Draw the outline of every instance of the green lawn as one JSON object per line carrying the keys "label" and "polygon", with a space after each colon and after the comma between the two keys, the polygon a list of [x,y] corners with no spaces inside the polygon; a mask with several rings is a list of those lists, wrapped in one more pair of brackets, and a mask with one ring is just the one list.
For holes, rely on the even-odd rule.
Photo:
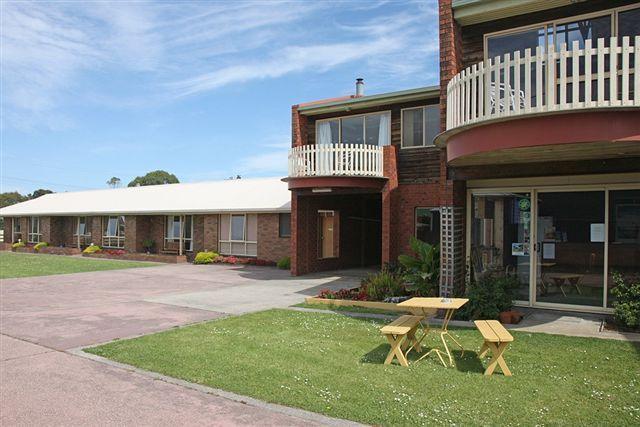
{"label": "green lawn", "polygon": [[136,267],[144,267],[158,265],[156,263],[83,258],[60,255],[34,254],[30,254],[6,252],[0,252],[0,279],[61,274],[94,271],[122,269]]}
{"label": "green lawn", "polygon": [[[371,424],[394,425],[436,424],[517,425],[640,425],[640,348],[626,342],[515,332],[515,341],[505,356],[514,376],[509,378],[499,374],[489,378],[482,376],[483,368],[476,354],[481,343],[480,335],[473,329],[455,329],[467,350],[463,358],[456,352],[457,367],[446,369],[434,359],[428,359],[407,368],[382,365],[389,347],[378,331],[381,323],[334,314],[300,312],[289,310],[271,310],[195,325],[129,340],[118,341],[86,351],[148,370],[277,403]],[[435,343],[433,334],[428,343]]]}

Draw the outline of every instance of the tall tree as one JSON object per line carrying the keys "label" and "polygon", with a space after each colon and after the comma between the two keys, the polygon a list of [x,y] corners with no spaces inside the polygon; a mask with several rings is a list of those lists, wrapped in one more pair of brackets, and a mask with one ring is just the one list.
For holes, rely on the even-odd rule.
{"label": "tall tree", "polygon": [[42,196],[46,194],[50,194],[54,192],[53,191],[46,189],[37,189],[32,193],[27,196],[28,199],[34,199]]}
{"label": "tall tree", "polygon": [[179,183],[178,178],[173,174],[171,174],[163,170],[155,170],[157,171],[152,171],[143,176],[138,176],[128,184],[129,187],[142,186],[155,185],[168,184]]}
{"label": "tall tree", "polygon": [[106,182],[108,186],[112,188],[116,188],[120,186],[121,182],[121,179],[117,177],[113,176],[115,177],[112,177]]}
{"label": "tall tree", "polygon": [[14,191],[15,192],[6,192],[0,194],[0,207],[4,207],[19,203],[28,200],[28,197],[22,195],[18,192]]}

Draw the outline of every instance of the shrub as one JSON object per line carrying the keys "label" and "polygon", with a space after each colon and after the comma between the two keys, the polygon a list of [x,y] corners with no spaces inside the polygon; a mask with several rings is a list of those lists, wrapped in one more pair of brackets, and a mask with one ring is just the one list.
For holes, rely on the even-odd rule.
{"label": "shrub", "polygon": [[405,278],[407,285],[407,289],[418,296],[435,296],[438,290],[440,269],[440,259],[439,246],[430,244],[423,242],[412,236],[410,242],[410,247],[416,256],[400,255],[398,258],[399,263],[406,269]]}
{"label": "shrub", "polygon": [[499,276],[494,272],[489,272],[478,279],[470,282],[467,287],[467,297],[469,301],[461,311],[461,317],[469,319],[498,319],[500,312],[509,310],[512,306],[516,291],[519,285],[518,277],[512,276]]}
{"label": "shrub", "polygon": [[626,280],[620,273],[614,272],[613,277],[615,287],[610,291],[615,298],[613,303],[614,311],[614,318],[618,324],[628,328],[635,329],[640,328],[640,280],[632,278]]}
{"label": "shrub", "polygon": [[38,252],[42,248],[48,246],[48,243],[46,242],[38,242],[34,247],[34,251]]}
{"label": "shrub", "polygon": [[392,272],[388,270],[384,269],[381,272],[368,275],[363,281],[361,286],[366,295],[369,300],[381,301],[388,297],[402,296],[407,294],[402,274]]}
{"label": "shrub", "polygon": [[12,244],[12,248],[17,248],[24,247],[26,246],[24,242],[20,241],[17,242]]}
{"label": "shrub", "polygon": [[200,252],[196,255],[194,260],[194,264],[210,264],[214,262],[218,257],[219,259],[219,254],[216,253],[211,251],[207,251],[203,252]]}
{"label": "shrub", "polygon": [[318,295],[319,298],[330,299],[341,299],[350,300],[357,299],[357,293],[350,289],[345,288],[335,291],[328,289],[322,289]]}
{"label": "shrub", "polygon": [[281,269],[286,270],[290,270],[291,266],[291,260],[289,256],[287,256],[278,260],[277,265],[278,268]]}
{"label": "shrub", "polygon": [[92,244],[84,249],[83,252],[83,253],[90,254],[96,253],[101,251],[101,247],[97,245]]}
{"label": "shrub", "polygon": [[148,252],[152,252],[156,244],[156,243],[153,239],[147,238],[142,241],[142,247]]}

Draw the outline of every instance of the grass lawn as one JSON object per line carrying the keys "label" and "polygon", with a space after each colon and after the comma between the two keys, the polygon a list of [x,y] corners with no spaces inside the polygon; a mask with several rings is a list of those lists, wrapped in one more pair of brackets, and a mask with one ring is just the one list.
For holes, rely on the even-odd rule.
{"label": "grass lawn", "polygon": [[[486,379],[477,353],[481,343],[480,335],[473,329],[454,329],[467,350],[463,357],[456,353],[457,367],[446,369],[434,359],[427,359],[408,368],[382,365],[389,348],[378,330],[380,323],[370,319],[356,319],[330,313],[313,313],[288,310],[271,310],[195,325],[129,340],[118,341],[86,351],[148,370],[273,402],[367,423],[387,425],[443,424],[510,425],[640,425],[640,348],[626,342],[515,332],[515,341],[504,356],[515,376],[508,378],[498,374]],[[435,343],[435,334],[426,340],[428,346]]]}
{"label": "grass lawn", "polygon": [[66,256],[62,255],[30,254],[6,252],[0,252],[0,279],[38,276],[106,270],[110,270],[159,265],[155,263],[113,260],[93,259]]}

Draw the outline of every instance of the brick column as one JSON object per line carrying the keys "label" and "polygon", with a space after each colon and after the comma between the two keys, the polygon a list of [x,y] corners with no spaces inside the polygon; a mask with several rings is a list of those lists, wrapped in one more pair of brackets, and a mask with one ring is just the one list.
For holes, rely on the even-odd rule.
{"label": "brick column", "polygon": [[102,216],[94,216],[90,218],[90,223],[91,241],[88,243],[93,243],[100,246],[102,245]]}
{"label": "brick column", "polygon": [[382,236],[381,249],[381,261],[383,265],[396,260],[397,254],[397,231],[395,225],[395,221],[396,215],[393,213],[397,211],[395,200],[397,199],[396,194],[398,187],[397,164],[398,146],[392,145],[383,147],[383,174],[388,179],[382,190],[382,216],[381,232]]}
{"label": "brick column", "polygon": [[292,147],[297,147],[303,145],[307,143],[307,117],[300,114],[298,111],[299,106],[295,104],[292,108]]}
{"label": "brick column", "polygon": [[203,221],[203,249],[204,249],[216,252],[219,250],[219,240],[218,233],[219,215],[215,214],[211,215],[205,215]]}
{"label": "brick column", "polygon": [[3,231],[4,229],[3,242],[6,243],[13,243],[12,240],[12,228],[13,220],[16,218],[10,217],[4,217],[4,224]]}
{"label": "brick column", "polygon": [[137,252],[137,238],[138,240],[137,231],[137,216],[125,216],[125,238],[124,249],[129,252]]}
{"label": "brick column", "polygon": [[40,231],[41,235],[40,238],[40,242],[45,242],[49,244],[53,244],[52,239],[52,217],[48,216],[41,216],[40,219]]}

